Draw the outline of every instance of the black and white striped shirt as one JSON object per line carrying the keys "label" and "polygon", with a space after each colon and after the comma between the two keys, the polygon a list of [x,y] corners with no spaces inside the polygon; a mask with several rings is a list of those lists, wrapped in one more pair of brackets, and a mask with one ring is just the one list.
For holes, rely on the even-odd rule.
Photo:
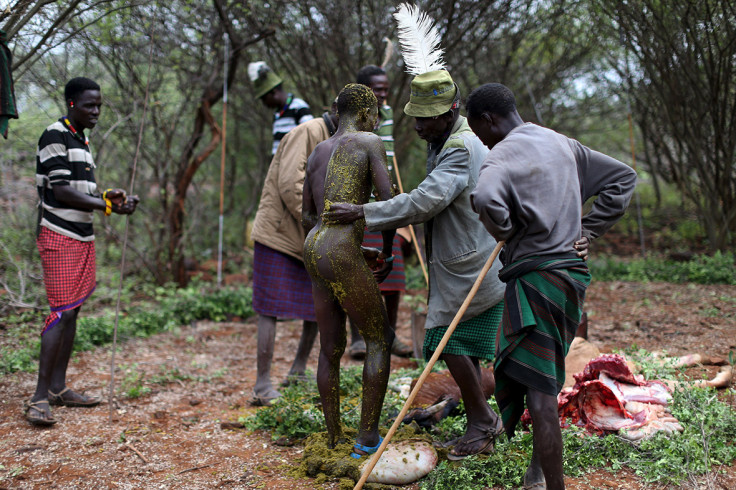
{"label": "black and white striped shirt", "polygon": [[98,196],[97,186],[94,176],[95,165],[84,135],[80,133],[74,134],[66,122],[64,117],[47,127],[39,140],[36,159],[36,184],[43,208],[42,216],[40,225],[65,236],[82,241],[94,241],[93,211],[70,208],[57,201],[51,186],[69,185],[80,192],[93,196]]}
{"label": "black and white striped shirt", "polygon": [[295,98],[292,94],[288,94],[287,102],[282,109],[274,114],[272,155],[275,155],[281,140],[286,134],[298,125],[309,120],[313,119],[310,107],[303,99]]}

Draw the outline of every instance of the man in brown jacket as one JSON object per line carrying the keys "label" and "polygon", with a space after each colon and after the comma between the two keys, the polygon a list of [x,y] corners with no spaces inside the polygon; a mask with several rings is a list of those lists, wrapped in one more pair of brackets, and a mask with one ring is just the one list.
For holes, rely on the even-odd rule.
{"label": "man in brown jacket", "polygon": [[256,405],[267,405],[281,394],[271,384],[270,371],[274,348],[276,325],[277,318],[298,318],[304,320],[302,333],[296,355],[285,384],[302,377],[318,331],[314,309],[311,280],[304,266],[302,257],[305,235],[301,225],[302,193],[307,159],[317,144],[327,139],[336,131],[337,119],[334,112],[299,125],[284,136],[269,167],[252,231],[252,237],[255,243],[253,274],[253,306],[258,316],[258,333],[257,376],[252,403]]}

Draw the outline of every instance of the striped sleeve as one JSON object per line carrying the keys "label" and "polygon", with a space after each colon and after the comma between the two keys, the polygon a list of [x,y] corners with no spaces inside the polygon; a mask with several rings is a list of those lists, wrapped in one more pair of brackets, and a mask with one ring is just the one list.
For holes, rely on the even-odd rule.
{"label": "striped sleeve", "polygon": [[52,185],[68,185],[72,174],[72,168],[67,155],[67,148],[63,131],[63,126],[57,122],[48,128],[42,135],[39,141],[37,153],[37,163],[43,169],[43,173],[47,175]]}
{"label": "striped sleeve", "polygon": [[391,106],[385,105],[379,109],[379,125],[375,132],[381,139],[384,145],[389,165],[391,168],[394,155],[393,121],[393,112]]}

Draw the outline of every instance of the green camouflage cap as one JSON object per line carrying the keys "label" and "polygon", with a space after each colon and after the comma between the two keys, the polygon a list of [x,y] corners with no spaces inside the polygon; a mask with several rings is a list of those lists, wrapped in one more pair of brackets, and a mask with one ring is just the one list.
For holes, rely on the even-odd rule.
{"label": "green camouflage cap", "polygon": [[447,70],[435,70],[418,75],[411,81],[410,101],[405,105],[404,112],[408,115],[414,117],[434,117],[445,113],[455,106],[458,89]]}
{"label": "green camouflage cap", "polygon": [[263,61],[253,62],[248,64],[248,74],[250,79],[253,84],[256,99],[259,99],[284,81]]}

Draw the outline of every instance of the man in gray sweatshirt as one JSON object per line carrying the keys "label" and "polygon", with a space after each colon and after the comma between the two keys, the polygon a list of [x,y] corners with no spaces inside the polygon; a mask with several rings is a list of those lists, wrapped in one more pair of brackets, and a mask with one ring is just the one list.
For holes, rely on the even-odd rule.
{"label": "man in gray sweatshirt", "polygon": [[[534,423],[532,460],[524,478],[524,488],[564,488],[561,436],[556,399],[566,378],[564,360],[580,320],[586,289],[590,281],[590,275],[583,259],[573,251],[601,235],[623,216],[636,184],[636,174],[629,166],[551,130],[523,121],[517,111],[513,93],[502,84],[485,84],[471,93],[466,103],[469,126],[490,150],[483,164],[471,201],[482,222],[495,240],[506,242],[502,255],[504,267],[498,275],[506,285],[503,322],[497,334],[495,369],[496,384],[495,393],[507,435],[512,436],[526,404]],[[598,196],[588,214],[582,215],[582,205],[592,196]]]}

